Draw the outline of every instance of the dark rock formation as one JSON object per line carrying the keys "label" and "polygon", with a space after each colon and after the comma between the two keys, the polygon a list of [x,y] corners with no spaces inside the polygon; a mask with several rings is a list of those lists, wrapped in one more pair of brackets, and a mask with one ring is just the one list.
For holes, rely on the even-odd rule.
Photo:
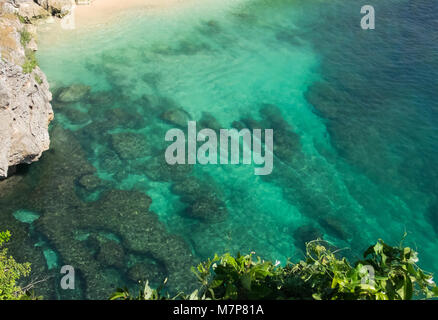
{"label": "dark rock formation", "polygon": [[88,174],[83,176],[78,180],[78,184],[82,187],[89,191],[91,191],[95,190],[101,186],[102,184],[101,180],[96,176],[94,175]]}
{"label": "dark rock formation", "polygon": [[123,133],[117,133],[111,135],[111,143],[114,151],[118,154],[121,159],[133,159],[145,157],[150,155],[153,149],[153,147],[147,142],[147,137],[141,134],[125,132]]}
{"label": "dark rock formation", "polygon": [[115,267],[121,270],[124,266],[124,262],[125,260],[123,247],[115,241],[105,241],[100,245],[100,249],[97,255],[97,260],[101,263],[107,266],[111,267]]}
{"label": "dark rock formation", "polygon": [[187,176],[184,180],[176,181],[172,187],[172,192],[181,196],[181,201],[188,204],[184,214],[192,218],[200,219],[205,222],[212,223],[219,222],[225,220],[228,214],[228,211],[225,203],[222,199],[224,198],[219,189],[211,178],[204,176],[202,180],[194,176]]}
{"label": "dark rock formation", "polygon": [[187,123],[191,118],[189,114],[184,110],[180,108],[173,108],[175,109],[170,109],[162,113],[160,117],[163,120],[173,125],[175,125],[181,127],[187,127]]}
{"label": "dark rock formation", "polygon": [[82,84],[74,84],[70,86],[65,88],[60,89],[58,94],[60,94],[55,98],[61,102],[68,103],[79,101],[85,98],[89,93],[91,89],[90,87]]}
{"label": "dark rock formation", "polygon": [[[190,266],[197,264],[186,242],[180,237],[170,234],[159,220],[157,215],[149,210],[151,199],[143,192],[112,190],[104,191],[97,201],[85,202],[79,197],[76,191],[79,177],[87,177],[94,174],[95,169],[86,159],[84,151],[72,133],[56,125],[52,130],[52,145],[43,160],[30,169],[28,174],[0,182],[0,202],[2,206],[1,227],[3,216],[10,217],[14,211],[24,207],[29,207],[40,214],[40,218],[33,223],[35,233],[42,235],[55,248],[61,263],[74,266],[84,290],[82,298],[97,299],[108,299],[108,294],[114,290],[114,280],[116,275],[123,278],[127,275],[126,259],[119,261],[122,256],[132,253],[149,257],[163,267],[163,272],[169,279],[169,289],[191,291],[196,281],[190,273]],[[112,240],[104,240],[96,236],[97,241],[92,238],[85,240],[77,237],[77,230],[84,230],[92,234],[102,232],[116,236],[120,243]],[[107,269],[114,273],[112,278],[108,276]],[[8,227],[15,224],[8,220]],[[69,293],[60,292],[64,295]]]}
{"label": "dark rock formation", "polygon": [[299,227],[293,232],[294,244],[295,246],[300,249],[304,252],[306,251],[306,243],[310,241],[323,238],[323,233],[317,228],[311,225],[306,225]]}
{"label": "dark rock formation", "polygon": [[153,263],[142,262],[138,262],[131,267],[128,271],[128,275],[129,279],[135,282],[142,281],[148,281],[151,283],[156,283],[157,285],[162,283],[166,276],[165,272],[160,265]]}
{"label": "dark rock formation", "polygon": [[176,181],[184,179],[192,170],[193,166],[188,164],[182,165],[169,165],[166,161],[163,150],[162,152],[158,152],[157,155],[147,160],[145,163],[135,167],[135,169],[147,175],[146,176],[150,179],[154,181]]}

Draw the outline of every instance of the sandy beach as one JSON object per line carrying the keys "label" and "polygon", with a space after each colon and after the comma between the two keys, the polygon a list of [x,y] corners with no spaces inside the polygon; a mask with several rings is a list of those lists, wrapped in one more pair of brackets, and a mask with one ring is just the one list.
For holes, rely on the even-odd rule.
{"label": "sandy beach", "polygon": [[114,18],[117,14],[128,10],[149,9],[164,9],[192,1],[190,0],[122,0],[124,1],[116,0],[95,0],[89,5],[78,5],[75,10],[75,18],[77,25],[81,25],[93,23],[94,24],[104,23],[109,21]]}

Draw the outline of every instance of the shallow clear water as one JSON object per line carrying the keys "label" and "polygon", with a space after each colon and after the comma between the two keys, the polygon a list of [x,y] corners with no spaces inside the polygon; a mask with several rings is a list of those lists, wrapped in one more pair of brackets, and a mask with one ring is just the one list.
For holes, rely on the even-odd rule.
{"label": "shallow clear water", "polygon": [[[250,0],[246,1],[205,1],[200,6],[152,13],[145,11],[126,12],[104,28],[67,31],[48,30],[41,33],[38,60],[53,89],[56,118],[52,130],[52,150],[15,179],[1,200],[5,226],[16,231],[28,248],[20,252],[24,258],[34,257],[36,272],[44,273],[68,263],[79,269],[81,293],[66,293],[56,288],[56,283],[48,284],[45,293],[60,298],[102,298],[110,289],[122,284],[134,285],[135,271],[139,269],[155,282],[168,275],[170,288],[187,288],[191,280],[177,271],[218,252],[254,252],[268,259],[302,258],[303,242],[319,236],[349,250],[344,253],[353,259],[379,238],[396,245],[407,230],[407,243],[418,248],[422,267],[431,271],[438,270],[437,248],[438,212],[437,184],[438,134],[438,59],[437,4],[394,0],[374,3],[377,14],[377,30],[365,32],[359,28],[361,1],[335,1]],[[206,127],[232,128],[237,120],[249,127],[274,128],[274,172],[267,177],[255,176],[253,166],[208,165],[173,171],[156,159],[164,158],[164,132],[175,126],[162,120],[162,112],[180,108]],[[78,83],[89,86],[92,91],[78,101],[70,103],[60,101],[59,88]],[[14,220],[14,212],[33,212],[31,225]],[[111,193],[114,189],[127,191],[123,194]],[[101,179],[90,181],[90,175]]]}

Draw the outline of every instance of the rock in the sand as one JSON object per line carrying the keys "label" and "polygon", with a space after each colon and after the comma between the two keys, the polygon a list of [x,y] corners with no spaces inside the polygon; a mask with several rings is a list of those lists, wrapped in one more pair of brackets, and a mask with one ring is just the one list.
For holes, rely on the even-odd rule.
{"label": "rock in the sand", "polygon": [[61,18],[70,13],[72,9],[75,2],[74,0],[37,0],[36,2],[43,8],[47,10],[50,14]]}

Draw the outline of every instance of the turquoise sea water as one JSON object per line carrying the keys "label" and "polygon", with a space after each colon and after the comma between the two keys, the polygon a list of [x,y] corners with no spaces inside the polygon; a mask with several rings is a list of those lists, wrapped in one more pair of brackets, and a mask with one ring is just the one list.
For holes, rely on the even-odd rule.
{"label": "turquoise sea water", "polygon": [[[438,182],[438,95],[438,58],[437,5],[430,2],[417,3],[402,0],[368,1],[376,8],[377,20],[376,31],[363,31],[360,27],[362,1],[270,0],[220,1],[208,0],[199,5],[157,12],[139,10],[126,12],[104,27],[66,31],[46,30],[40,34],[38,59],[51,84],[56,118],[51,130],[52,146],[40,162],[24,169],[5,186],[0,197],[2,207],[0,227],[12,229],[17,238],[15,251],[22,259],[34,261],[34,274],[56,274],[61,265],[69,264],[77,268],[79,290],[72,293],[58,289],[58,275],[41,290],[53,298],[103,298],[114,288],[123,284],[134,286],[138,277],[147,277],[155,284],[168,275],[170,289],[189,288],[192,279],[185,275],[189,266],[218,252],[255,252],[262,257],[286,262],[287,257],[297,260],[303,257],[303,243],[319,236],[346,250],[344,254],[353,259],[379,238],[396,245],[406,230],[408,244],[419,249],[422,268],[438,271]],[[274,129],[274,172],[268,176],[256,176],[252,166],[210,165],[173,169],[164,164],[165,132],[176,125],[163,120],[163,111],[198,121],[198,125],[213,128],[249,127]],[[72,102],[61,101],[63,89],[74,84],[89,86],[91,91]]]}

